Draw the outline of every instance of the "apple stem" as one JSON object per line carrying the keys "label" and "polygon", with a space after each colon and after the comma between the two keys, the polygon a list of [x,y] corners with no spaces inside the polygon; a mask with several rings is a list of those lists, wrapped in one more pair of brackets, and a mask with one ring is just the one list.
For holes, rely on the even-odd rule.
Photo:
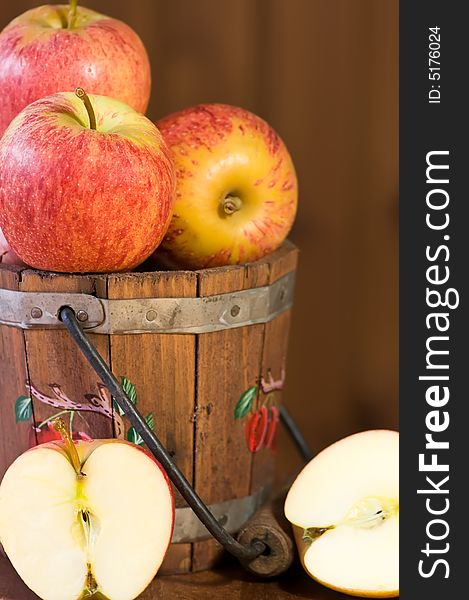
{"label": "apple stem", "polygon": [[224,211],[228,216],[240,210],[242,205],[242,201],[239,197],[231,195],[227,195],[222,202],[222,206]]}
{"label": "apple stem", "polygon": [[89,125],[91,130],[96,130],[96,119],[94,111],[90,100],[83,88],[78,87],[75,91],[76,96],[80,98],[83,102],[87,111],[89,118]]}
{"label": "apple stem", "polygon": [[81,465],[78,453],[74,444],[71,436],[63,419],[62,418],[58,418],[54,420],[53,425],[54,429],[59,433],[65,445],[69,455],[70,459],[79,479],[83,478],[83,475],[81,471]]}
{"label": "apple stem", "polygon": [[76,18],[77,8],[77,0],[69,0],[69,7],[68,18],[67,27],[68,29],[72,29],[74,27]]}

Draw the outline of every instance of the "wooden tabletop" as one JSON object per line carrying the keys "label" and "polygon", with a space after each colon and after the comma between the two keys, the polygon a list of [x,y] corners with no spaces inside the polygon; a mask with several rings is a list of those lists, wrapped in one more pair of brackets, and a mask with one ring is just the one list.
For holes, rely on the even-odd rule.
{"label": "wooden tabletop", "polygon": [[[185,575],[176,575],[156,578],[147,590],[140,596],[139,600],[288,600],[300,599],[321,600],[350,600],[350,597],[327,589],[308,578],[299,566],[295,565],[286,575],[272,580],[262,581],[248,574],[236,564],[230,563],[219,570]],[[0,556],[0,600],[38,600],[37,596],[26,587],[6,559]]]}

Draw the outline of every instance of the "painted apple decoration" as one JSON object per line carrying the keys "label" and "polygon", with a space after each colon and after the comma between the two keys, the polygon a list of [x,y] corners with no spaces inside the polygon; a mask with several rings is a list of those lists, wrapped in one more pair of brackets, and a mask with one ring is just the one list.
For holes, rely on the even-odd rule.
{"label": "painted apple decoration", "polygon": [[[32,425],[29,431],[28,438],[28,447],[30,448],[49,442],[62,439],[60,434],[54,426],[54,422],[53,420],[46,423],[40,423],[41,427],[38,427],[37,424]],[[72,431],[72,439],[75,441],[81,440],[88,441],[92,441],[92,438],[82,431]]]}
{"label": "painted apple decoration", "polygon": [[0,142],[0,226],[12,250],[25,262],[33,268],[62,272],[106,272],[130,270],[145,260],[162,240],[171,218],[175,187],[175,175],[170,152],[155,125],[142,115],[120,101],[102,96],[87,95],[81,90],[77,90],[77,95],[70,92],[58,93],[36,101],[23,110],[11,123]]}
{"label": "painted apple decoration", "polygon": [[44,600],[57,600],[93,597],[114,600],[133,600],[148,586],[161,565],[171,540],[174,518],[174,501],[168,478],[159,464],[143,450],[133,444],[119,440],[104,440],[72,442],[62,421],[59,426],[65,442],[52,442],[38,446],[22,454],[7,470],[0,487],[0,541],[14,567],[27,586]]}
{"label": "painted apple decoration", "polygon": [[69,5],[47,5],[31,9],[16,18],[0,33],[0,136],[15,116],[25,107],[35,100],[57,92],[72,91],[79,85],[91,93],[113,97],[126,103],[143,114],[147,107],[150,95],[151,77],[149,61],[146,51],[138,35],[125,23],[77,5],[77,0],[71,0]]}
{"label": "painted apple decoration", "polygon": [[155,257],[170,265],[195,269],[254,261],[277,248],[286,237],[294,221],[297,204],[297,179],[291,158],[283,142],[274,130],[261,118],[243,109],[223,104],[205,104],[182,110],[159,121],[158,126],[173,155],[177,176],[177,192],[173,218],[164,240]]}
{"label": "painted apple decoration", "polygon": [[0,228],[0,264],[6,264],[24,266],[24,263],[19,258],[11,249],[3,234],[2,230]]}
{"label": "painted apple decoration", "polygon": [[285,515],[292,524],[302,564],[309,575],[326,586],[351,595],[363,597],[395,597],[399,595],[399,435],[396,431],[374,430],[352,435],[334,444],[321,452],[301,471],[288,493],[285,504]]}

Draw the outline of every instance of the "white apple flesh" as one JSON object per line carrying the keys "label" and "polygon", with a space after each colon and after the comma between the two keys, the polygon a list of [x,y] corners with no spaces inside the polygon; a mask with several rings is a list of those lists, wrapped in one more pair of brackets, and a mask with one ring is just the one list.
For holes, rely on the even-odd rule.
{"label": "white apple flesh", "polygon": [[328,447],[314,458],[300,473],[289,491],[285,504],[285,515],[294,527],[294,532],[303,566],[310,576],[329,587],[352,595],[374,597],[396,597],[399,593],[399,435],[396,431],[376,430],[352,435]]}
{"label": "white apple flesh", "polygon": [[167,477],[158,463],[135,445],[117,440],[99,440],[91,442],[78,441],[74,444],[80,461],[81,475],[77,475],[68,450],[62,442],[52,442],[38,446],[24,453],[9,467],[0,487],[0,540],[13,565],[25,583],[43,600],[64,600],[83,599],[93,595],[112,600],[131,600],[137,597],[153,579],[167,551],[172,533],[174,517],[173,497]]}

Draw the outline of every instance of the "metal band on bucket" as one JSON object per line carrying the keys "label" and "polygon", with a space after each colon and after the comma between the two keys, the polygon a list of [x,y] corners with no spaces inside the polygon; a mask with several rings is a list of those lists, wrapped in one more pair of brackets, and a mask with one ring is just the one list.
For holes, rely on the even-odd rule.
{"label": "metal band on bucket", "polygon": [[187,333],[196,334],[217,331],[268,322],[292,306],[295,273],[291,272],[272,284],[267,286],[218,295],[194,298],[101,299],[91,295],[78,293],[66,293],[28,292],[0,289],[0,323],[22,329],[52,329],[63,328],[59,315],[60,309],[65,306],[71,307],[83,329],[93,333],[106,334],[126,334],[151,332],[158,333]]}
{"label": "metal band on bucket", "polygon": [[[233,499],[216,504],[208,505],[208,508],[219,523],[230,533],[234,533],[240,530],[266,501],[270,494],[270,485],[262,488],[256,493],[252,495]],[[199,541],[211,538],[211,535],[190,507],[176,508],[175,524],[171,543],[183,543]]]}

